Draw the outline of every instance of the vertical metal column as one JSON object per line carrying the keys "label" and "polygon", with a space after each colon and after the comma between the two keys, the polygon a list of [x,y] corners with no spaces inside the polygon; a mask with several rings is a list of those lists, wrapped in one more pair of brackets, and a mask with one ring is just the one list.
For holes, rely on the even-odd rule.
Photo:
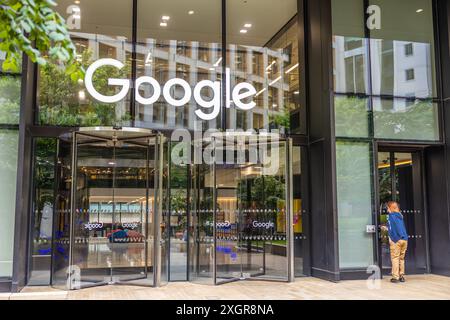
{"label": "vertical metal column", "polygon": [[213,173],[213,192],[212,196],[213,206],[212,204],[213,212],[213,266],[213,280],[215,285],[217,285],[217,266],[216,243],[216,227],[217,221],[216,217],[217,205],[216,178],[216,141],[214,137],[212,137],[212,141],[213,155],[212,159]]}
{"label": "vertical metal column", "polygon": [[154,204],[154,261],[154,286],[156,287],[160,286],[161,282],[161,229],[160,227],[162,211],[162,144],[162,139],[161,134],[158,133],[156,137],[155,150],[155,165]]}
{"label": "vertical metal column", "polygon": [[288,281],[293,282],[295,278],[294,272],[295,268],[294,263],[294,242],[293,219],[293,168],[292,164],[293,160],[292,153],[293,155],[293,147],[292,138],[288,138],[285,143],[286,157],[285,155],[286,166],[285,164],[286,184],[286,195],[287,199],[286,204],[286,225],[287,248],[288,274]]}
{"label": "vertical metal column", "polygon": [[75,206],[76,200],[76,189],[77,167],[77,133],[73,131],[72,138],[72,142],[71,177],[70,210],[69,215],[70,213],[69,222],[70,220],[69,233],[69,256],[68,277],[67,281],[68,287],[67,289],[72,290],[72,283],[71,279],[73,272],[72,268],[73,264],[73,257],[74,235],[74,227],[73,229],[74,221],[74,216],[76,208]]}

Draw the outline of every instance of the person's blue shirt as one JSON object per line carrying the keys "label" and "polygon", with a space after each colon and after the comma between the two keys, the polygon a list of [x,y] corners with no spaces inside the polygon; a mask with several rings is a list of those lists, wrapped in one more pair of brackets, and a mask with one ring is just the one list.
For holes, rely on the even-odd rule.
{"label": "person's blue shirt", "polygon": [[393,212],[389,214],[388,213],[387,219],[388,233],[391,240],[395,243],[399,241],[400,240],[408,240],[408,237],[402,214],[398,212]]}

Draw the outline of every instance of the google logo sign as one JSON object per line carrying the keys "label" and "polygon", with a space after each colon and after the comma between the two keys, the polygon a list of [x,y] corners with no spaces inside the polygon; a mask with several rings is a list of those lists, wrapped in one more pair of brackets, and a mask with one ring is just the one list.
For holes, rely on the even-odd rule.
{"label": "google logo sign", "polygon": [[[162,94],[167,103],[173,106],[183,106],[189,102],[192,96],[197,104],[206,109],[213,109],[208,113],[204,113],[202,109],[198,109],[194,112],[201,120],[211,120],[216,118],[220,111],[222,90],[220,81],[203,80],[197,83],[192,91],[190,84],[186,81],[180,78],[175,78],[168,80],[162,88],[157,80],[149,76],[141,76],[136,79],[134,87],[136,101],[143,105],[150,105],[156,102]],[[85,75],[85,85],[87,90],[93,98],[101,102],[108,103],[114,103],[123,100],[130,90],[132,80],[126,79],[108,78],[108,85],[121,87],[118,93],[111,96],[107,96],[100,93],[94,88],[93,81],[93,76],[96,70],[103,66],[112,66],[120,70],[124,67],[123,63],[117,60],[110,58],[104,58],[96,61],[89,66]],[[225,103],[227,108],[231,108],[231,100],[236,107],[242,110],[249,110],[255,107],[256,104],[252,99],[249,103],[242,100],[254,96],[257,92],[254,86],[249,83],[243,82],[236,84],[231,91],[230,69],[226,67],[225,78]],[[150,97],[143,97],[139,91],[140,87],[145,84],[150,85],[154,91]],[[183,89],[184,93],[181,98],[172,97],[172,90],[176,85]],[[208,100],[204,99],[201,93],[206,88],[210,88],[213,93],[212,99]]]}

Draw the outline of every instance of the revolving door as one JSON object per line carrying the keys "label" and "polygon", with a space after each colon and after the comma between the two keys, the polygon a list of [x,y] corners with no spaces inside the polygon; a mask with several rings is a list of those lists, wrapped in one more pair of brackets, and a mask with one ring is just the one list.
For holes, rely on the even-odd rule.
{"label": "revolving door", "polygon": [[192,166],[191,193],[191,222],[190,267],[190,281],[208,284],[221,284],[238,280],[258,280],[293,281],[293,245],[292,184],[292,141],[288,139],[281,139],[277,136],[251,135],[237,135],[217,134],[208,141],[202,141],[201,152],[203,159]]}
{"label": "revolving door", "polygon": [[148,286],[158,286],[167,282],[168,272],[168,247],[167,235],[169,172],[168,159],[168,143],[164,136],[151,131],[134,128],[102,128],[83,128],[75,132],[61,136],[58,142],[58,156],[56,178],[57,192],[54,217],[51,284],[55,287],[66,289],[77,289],[92,286],[108,284],[130,284]]}

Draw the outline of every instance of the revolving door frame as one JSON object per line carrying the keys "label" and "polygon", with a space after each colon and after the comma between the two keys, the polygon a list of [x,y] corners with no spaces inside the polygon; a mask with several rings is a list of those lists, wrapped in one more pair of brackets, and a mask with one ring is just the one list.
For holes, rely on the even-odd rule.
{"label": "revolving door frame", "polygon": [[[292,163],[293,157],[293,140],[289,137],[281,136],[277,143],[285,143],[285,164],[284,168],[285,182],[284,186],[286,205],[286,220],[285,224],[286,230],[286,276],[284,280],[277,277],[248,277],[242,278],[242,272],[240,277],[230,277],[230,279],[218,281],[218,271],[217,250],[218,246],[217,225],[218,222],[217,217],[218,213],[217,202],[218,193],[217,186],[217,166],[215,152],[214,153],[212,168],[212,177],[213,181],[212,196],[213,199],[212,204],[212,236],[213,240],[212,247],[212,260],[211,277],[213,285],[219,285],[241,280],[262,281],[287,282],[293,282],[295,278],[294,275],[294,244],[293,211],[293,167]],[[194,272],[197,278],[199,274],[198,255],[200,255],[200,249],[201,245],[197,235],[191,238],[192,244],[194,247],[193,254],[197,256],[197,265],[189,267],[190,272]],[[195,184],[197,189],[192,191],[196,193],[201,192],[197,182]],[[199,172],[197,168],[193,175],[198,179]],[[198,234],[200,225],[196,225],[197,232]],[[201,208],[195,208],[196,211],[201,211]],[[211,143],[214,144],[215,139],[212,139]],[[242,215],[241,209],[238,215]],[[197,218],[197,224],[201,221]],[[216,150],[215,144],[212,149]],[[197,197],[201,197],[198,193]]]}
{"label": "revolving door frame", "polygon": [[[84,127],[59,137],[59,141],[65,136],[70,138],[71,152],[70,184],[69,239],[68,265],[66,269],[67,279],[65,289],[70,290],[113,284],[120,285],[131,285],[151,287],[157,287],[167,282],[168,276],[168,270],[166,270],[166,280],[162,281],[161,277],[162,273],[162,259],[168,260],[169,248],[165,249],[165,257],[162,256],[162,245],[168,247],[169,243],[168,239],[163,239],[161,227],[163,223],[168,223],[164,220],[163,205],[163,201],[170,201],[163,198],[163,190],[164,146],[167,142],[169,146],[169,141],[162,133],[144,129],[136,128],[94,127]],[[103,141],[111,141],[116,132],[133,133],[138,135],[121,137],[118,141],[130,141],[143,138],[154,139],[154,143],[149,142],[145,147],[146,157],[146,172],[145,191],[146,195],[145,216],[145,233],[144,248],[145,252],[144,265],[145,275],[138,279],[144,279],[148,277],[149,258],[148,254],[149,245],[153,245],[152,254],[153,275],[149,278],[152,279],[151,284],[142,284],[130,282],[137,279],[125,280],[114,282],[113,274],[114,264],[108,267],[110,270],[109,281],[104,280],[96,283],[74,287],[71,279],[74,275],[73,252],[75,237],[74,225],[75,219],[77,190],[78,151],[79,141],[78,137],[81,136]],[[51,275],[50,286],[57,287],[54,283],[54,255],[55,245],[54,240],[52,244]],[[153,206],[149,205],[150,189],[149,181],[153,173],[154,179],[153,195],[154,197]],[[152,145],[155,149],[154,166],[154,173],[151,172],[149,151]],[[99,135],[99,131],[106,132],[110,131],[111,136],[107,137]],[[153,230],[153,239],[149,242],[148,233],[151,227]],[[153,215],[153,226],[148,226],[148,217]],[[53,234],[55,235],[57,218],[53,218]],[[115,188],[115,177],[113,177],[113,191]],[[168,170],[167,178],[170,182],[170,174]],[[170,188],[170,183],[168,183],[166,188]],[[168,269],[168,263],[163,264]],[[53,207],[57,208],[56,203]],[[113,148],[117,148],[114,144]]]}

